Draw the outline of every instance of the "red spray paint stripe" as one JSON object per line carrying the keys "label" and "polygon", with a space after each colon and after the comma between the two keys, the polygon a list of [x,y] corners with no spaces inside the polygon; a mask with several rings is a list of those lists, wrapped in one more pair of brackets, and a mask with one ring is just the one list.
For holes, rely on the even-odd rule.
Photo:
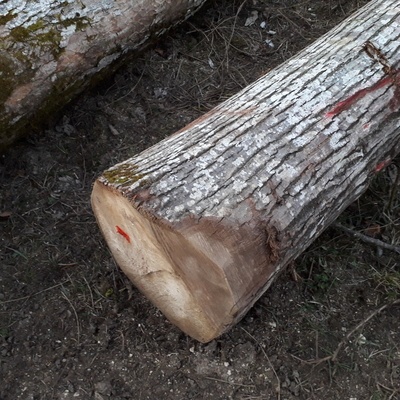
{"label": "red spray paint stripe", "polygon": [[378,173],[391,164],[391,160],[389,159],[387,159],[377,164],[374,169],[376,174],[377,173]]}
{"label": "red spray paint stripe", "polygon": [[116,226],[116,232],[122,236],[130,243],[131,241],[129,235],[123,230],[118,226]]}
{"label": "red spray paint stripe", "polygon": [[332,117],[350,108],[356,102],[367,94],[375,91],[393,82],[393,76],[387,76],[376,83],[370,87],[362,89],[358,91],[348,98],[340,102],[330,111],[326,113],[326,117]]}

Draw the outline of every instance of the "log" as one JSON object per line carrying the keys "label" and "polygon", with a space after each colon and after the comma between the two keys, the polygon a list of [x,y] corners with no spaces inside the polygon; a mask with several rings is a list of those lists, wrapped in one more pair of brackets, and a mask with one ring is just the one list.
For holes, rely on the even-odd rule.
{"label": "log", "polygon": [[116,1],[102,0],[34,1],[8,0],[0,3],[0,152],[17,139],[45,122],[72,99],[95,81],[109,75],[133,52],[141,49],[153,39],[166,32],[167,29],[190,16],[199,9],[206,0],[122,0]]}
{"label": "log", "polygon": [[92,206],[100,228],[117,263],[137,287],[176,325],[187,334],[204,343],[222,334],[239,321],[285,267],[311,244],[339,215],[344,209],[365,191],[373,177],[400,151],[399,93],[400,73],[394,68],[385,68],[387,76],[378,62],[372,60],[363,48],[365,42],[370,41],[370,48],[380,49],[392,66],[400,59],[400,0],[374,0],[303,51],[172,136],[137,155],[108,169],[93,183]]}

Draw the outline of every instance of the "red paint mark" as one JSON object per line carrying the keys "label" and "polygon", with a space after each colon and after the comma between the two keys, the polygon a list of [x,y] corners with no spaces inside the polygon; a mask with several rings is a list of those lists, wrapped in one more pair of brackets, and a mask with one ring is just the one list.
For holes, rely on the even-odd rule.
{"label": "red paint mark", "polygon": [[369,93],[373,92],[393,82],[393,76],[386,76],[373,85],[367,88],[362,89],[358,91],[348,98],[340,102],[330,111],[326,113],[326,117],[332,117],[348,109],[355,103],[360,99]]}
{"label": "red paint mark", "polygon": [[367,129],[371,126],[369,125],[371,124],[367,123],[363,125],[363,129]]}
{"label": "red paint mark", "polygon": [[374,169],[375,173],[379,173],[381,171],[389,165],[390,165],[391,161],[392,160],[388,159],[377,164]]}
{"label": "red paint mark", "polygon": [[122,236],[130,243],[131,241],[129,235],[123,230],[118,226],[116,226],[116,232]]}
{"label": "red paint mark", "polygon": [[372,60],[381,64],[385,76],[371,86],[358,91],[348,98],[338,103],[333,109],[326,113],[326,117],[332,117],[348,109],[356,102],[368,94],[388,85],[393,84],[394,86],[394,93],[392,98],[390,101],[389,106],[392,111],[396,110],[400,104],[400,70],[391,66],[384,54],[372,42],[368,41],[363,45],[363,49]]}

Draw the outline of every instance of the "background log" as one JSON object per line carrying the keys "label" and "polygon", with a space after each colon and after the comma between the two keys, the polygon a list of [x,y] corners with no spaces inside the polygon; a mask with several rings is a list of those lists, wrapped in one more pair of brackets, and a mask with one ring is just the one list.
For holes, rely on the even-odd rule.
{"label": "background log", "polygon": [[[370,181],[400,150],[400,135],[398,102],[394,100],[397,72],[393,70],[390,78],[384,79],[381,66],[369,58],[362,47],[368,39],[384,52],[390,63],[395,64],[400,52],[400,1],[375,0],[298,55],[243,90],[176,134],[126,161],[108,169],[95,183],[92,195],[92,206],[103,234],[118,264],[143,293],[175,324],[192,337],[204,342],[211,340],[228,329],[239,320],[270,285],[281,270],[307,247],[346,207],[363,193]],[[347,107],[337,107],[343,100],[380,80],[385,79]]]}
{"label": "background log", "polygon": [[39,126],[90,84],[93,78],[100,78],[111,73],[128,53],[141,48],[152,38],[164,33],[169,27],[193,14],[206,0],[142,0],[138,1],[124,0],[111,2],[107,0],[80,0],[35,2],[13,0],[0,3],[0,152],[20,136]]}

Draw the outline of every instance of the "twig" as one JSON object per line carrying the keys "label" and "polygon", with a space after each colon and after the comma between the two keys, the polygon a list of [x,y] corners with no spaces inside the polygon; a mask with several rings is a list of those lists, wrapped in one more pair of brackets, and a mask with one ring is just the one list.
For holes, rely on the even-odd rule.
{"label": "twig", "polygon": [[337,348],[333,354],[331,360],[334,361],[336,360],[339,353],[344,344],[346,343],[355,332],[364,326],[367,322],[373,318],[378,314],[387,308],[394,305],[399,304],[400,304],[400,299],[385,304],[379,308],[375,310],[362,321],[348,333],[345,337],[339,344]]}
{"label": "twig", "polygon": [[379,308],[375,310],[370,314],[363,320],[352,329],[340,342],[334,352],[330,355],[322,358],[309,360],[303,360],[296,356],[292,355],[292,357],[308,364],[319,364],[326,361],[330,361],[335,362],[338,356],[338,355],[342,348],[348,341],[353,334],[358,330],[364,326],[364,325],[378,314],[387,308],[394,305],[400,304],[400,298],[391,302],[385,304]]}
{"label": "twig", "polygon": [[146,69],[144,67],[143,69],[140,76],[138,80],[132,88],[124,95],[110,102],[109,105],[110,106],[119,101],[125,98],[131,94],[133,92],[134,92],[141,81],[144,75]]}
{"label": "twig", "polygon": [[218,382],[225,383],[231,385],[239,386],[244,387],[253,387],[256,385],[249,385],[237,383],[228,381],[221,379],[205,376],[205,379],[212,380]]}
{"label": "twig", "polygon": [[390,193],[389,198],[386,209],[390,211],[392,210],[393,203],[395,198],[397,194],[398,187],[400,182],[400,169],[399,165],[396,164],[398,163],[393,162],[394,167],[395,165],[396,171],[396,176],[394,181],[392,185]]}
{"label": "twig", "polygon": [[26,260],[28,260],[28,258],[22,253],[17,250],[7,246],[4,247],[7,249],[13,251],[13,252],[21,257],[22,257]]}
{"label": "twig", "polygon": [[265,357],[276,378],[277,384],[276,389],[277,395],[277,399],[280,400],[281,396],[280,397],[281,386],[281,382],[279,377],[276,372],[276,371],[267,354],[262,346],[253,335],[250,334],[245,328],[241,327],[242,330],[259,346]]}
{"label": "twig", "polygon": [[339,223],[336,223],[332,226],[343,231],[348,234],[348,235],[353,236],[367,243],[392,251],[396,252],[400,254],[400,246],[392,245],[384,242],[378,239],[375,239],[358,232],[346,227]]}
{"label": "twig", "polygon": [[228,56],[230,46],[235,32],[237,21],[238,16],[246,2],[248,1],[246,0],[244,0],[240,5],[236,13],[234,20],[232,29],[231,34],[228,41],[226,45],[225,53],[226,63],[226,69],[229,70],[229,54]]}
{"label": "twig", "polygon": [[65,281],[63,282],[45,289],[35,293],[22,297],[5,301],[1,301],[0,299],[0,304],[5,304],[9,303],[16,302],[28,299],[35,296],[51,290],[58,287],[63,285],[67,283],[69,281]]}
{"label": "twig", "polygon": [[377,385],[378,389],[381,388],[391,393],[388,399],[389,400],[393,399],[395,395],[399,393],[400,392],[399,390],[394,388],[390,388],[378,382]]}
{"label": "twig", "polygon": [[73,310],[75,316],[77,327],[77,343],[79,346],[80,342],[80,325],[78,316],[75,308],[69,298],[67,297],[63,291],[62,289],[61,292],[61,293],[63,297],[67,300]]}

